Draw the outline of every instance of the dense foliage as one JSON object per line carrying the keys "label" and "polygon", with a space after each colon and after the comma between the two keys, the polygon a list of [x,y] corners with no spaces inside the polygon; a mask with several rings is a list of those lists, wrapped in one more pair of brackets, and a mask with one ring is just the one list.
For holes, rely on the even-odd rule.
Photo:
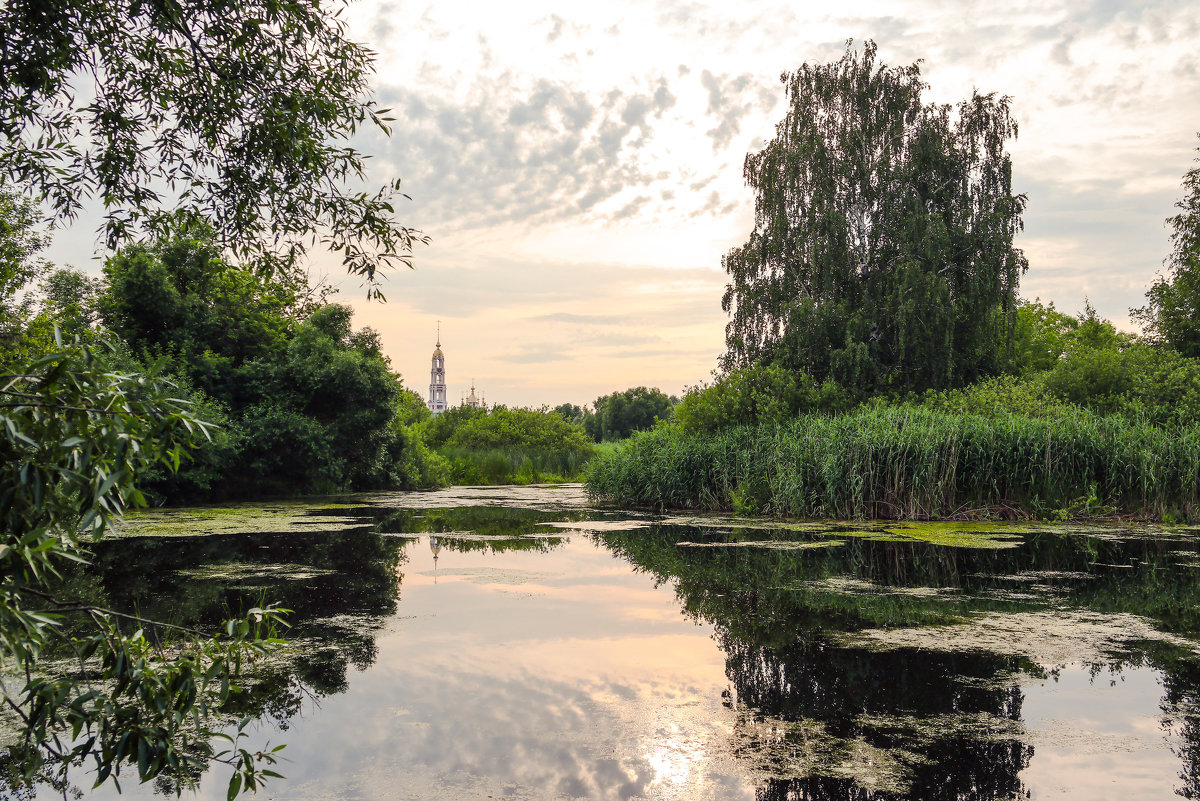
{"label": "dense foliage", "polygon": [[977,94],[957,107],[923,103],[918,65],[894,69],[876,62],[876,45],[868,41],[858,53],[849,46],[840,61],[824,65],[805,64],[783,77],[789,110],[765,149],[746,156],[745,179],[756,190],[755,227],[746,244],[727,253],[722,264],[730,278],[722,305],[732,316],[727,328],[726,371],[770,362],[822,382],[829,377],[857,396],[959,386],[997,371],[1014,312],[1018,280],[1027,263],[1012,241],[1020,229],[1025,197],[1011,192],[1011,162],[1004,145],[1017,134],[1007,98]]}
{"label": "dense foliage", "polygon": [[234,250],[239,259],[282,268],[289,275],[314,238],[326,249],[343,254],[346,268],[373,281],[378,267],[411,261],[411,248],[422,237],[393,221],[393,201],[399,194],[398,180],[374,193],[361,191],[365,157],[347,144],[362,124],[387,130],[387,118],[368,93],[374,53],[346,38],[346,24],[335,4],[282,0],[16,0],[0,5],[0,180],[19,182],[47,200],[57,218],[72,220],[89,197],[103,201],[105,242],[112,249],[137,236],[163,232],[164,211],[207,220],[221,248]]}
{"label": "dense foliage", "polygon": [[440,452],[450,463],[450,480],[454,483],[470,484],[493,483],[524,483],[575,480],[596,450],[580,426],[553,412],[499,406],[489,411],[463,408],[463,413],[450,417],[453,410],[438,415],[428,425],[446,433]]}
{"label": "dense foliage", "polygon": [[[4,669],[0,684],[8,715],[16,717],[24,736],[10,747],[10,755],[22,768],[24,780],[47,776],[62,784],[70,767],[87,763],[95,770],[97,785],[131,767],[143,782],[166,770],[186,774],[215,760],[235,767],[231,787],[258,788],[275,759],[273,752],[247,753],[234,738],[210,729],[212,717],[238,690],[236,681],[246,659],[271,645],[274,626],[285,609],[251,609],[245,619],[230,621],[221,634],[182,629],[61,596],[58,592],[64,567],[87,559],[86,541],[99,538],[128,505],[144,502],[134,481],[155,462],[177,467],[185,449],[194,446],[207,428],[173,393],[172,384],[152,374],[112,372],[104,343],[94,346],[56,342],[56,350],[32,361],[19,373],[6,376],[0,390],[0,656]],[[65,660],[70,667],[47,676],[38,669],[44,659]]]}
{"label": "dense foliage", "polygon": [[1017,133],[1005,98],[977,95],[957,108],[924,105],[917,66],[898,69],[877,65],[872,42],[829,65],[807,65],[783,77],[790,107],[772,142],[746,159],[746,179],[757,192],[755,227],[747,244],[726,255],[727,352],[714,382],[689,389],[669,421],[606,452],[589,467],[588,488],[598,497],[620,503],[841,517],[1054,516],[1121,515],[1200,520],[1197,492],[1200,431],[1200,353],[1196,350],[1200,213],[1200,167],[1185,174],[1180,213],[1169,219],[1173,247],[1168,274],[1151,287],[1149,307],[1133,312],[1146,326],[1143,336],[1119,331],[1085,300],[1078,316],[1015,295],[1025,259],[1013,244],[1026,198],[1011,191],[1011,166],[1004,144]]}
{"label": "dense foliage", "polygon": [[49,270],[49,266],[36,255],[47,245],[47,238],[36,229],[37,207],[32,202],[0,183],[0,370],[12,370],[30,355],[27,341],[29,320],[32,310],[32,297],[23,291]]}
{"label": "dense foliage", "polygon": [[1180,213],[1167,220],[1172,229],[1173,250],[1167,261],[1169,274],[1159,277],[1147,294],[1148,306],[1135,312],[1146,326],[1149,333],[1183,355],[1192,358],[1200,358],[1200,165],[1186,172],[1183,180],[1184,198],[1177,203]]}
{"label": "dense foliage", "polygon": [[106,283],[96,300],[99,318],[123,341],[131,359],[142,363],[161,362],[187,385],[221,426],[217,442],[176,474],[153,476],[149,486],[169,500],[331,491],[399,485],[412,477],[395,465],[405,459],[403,433],[395,424],[402,385],[380,352],[378,338],[370,329],[353,331],[349,307],[321,302],[304,283],[265,282],[256,272],[224,261],[206,228],[190,224],[161,243],[124,248],[104,266]]}
{"label": "dense foliage", "polygon": [[1200,432],[1200,361],[1118,331],[1089,307],[1073,318],[1035,301],[1020,305],[1010,373],[955,389],[931,390],[899,400],[880,395],[854,407],[830,380],[819,386],[810,378],[771,365],[733,370],[710,385],[692,389],[675,409],[673,422],[604,455],[589,470],[589,488],[600,497],[628,503],[769,512],[796,515],[909,517],[1123,514],[1181,519],[1200,518],[1194,494],[1196,445]]}
{"label": "dense foliage", "polygon": [[733,426],[752,424],[778,424],[804,413],[815,411],[836,412],[848,407],[849,401],[844,390],[830,378],[818,385],[809,375],[791,371],[776,363],[735,369],[718,378],[710,385],[693,387],[674,409],[674,418],[683,429],[694,432],[710,432]]}
{"label": "dense foliage", "polygon": [[584,415],[582,422],[587,433],[597,442],[628,438],[633,432],[650,428],[658,421],[668,419],[675,401],[657,388],[640,386],[621,391],[614,392],[596,399],[591,413]]}

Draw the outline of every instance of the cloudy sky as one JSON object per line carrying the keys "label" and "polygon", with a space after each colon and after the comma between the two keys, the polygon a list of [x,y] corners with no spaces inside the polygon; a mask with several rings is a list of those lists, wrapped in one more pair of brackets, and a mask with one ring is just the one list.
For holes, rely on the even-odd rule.
{"label": "cloudy sky", "polygon": [[358,283],[344,280],[339,300],[356,305],[358,322],[380,330],[388,355],[409,386],[425,394],[436,321],[440,320],[452,401],[474,382],[490,402],[529,405],[588,402],[609,391],[648,384],[673,394],[708,377],[723,346],[721,255],[744,240],[752,226],[753,196],[741,177],[745,154],[761,147],[784,112],[780,72],[839,58],[847,38],[876,40],[881,61],[898,66],[921,59],[930,101],[957,102],[976,90],[1011,95],[1021,134],[1013,146],[1016,189],[1030,197],[1020,244],[1031,261],[1020,291],[1075,313],[1086,295],[1101,313],[1128,327],[1128,308],[1138,305],[1170,248],[1164,221],[1179,198],[1181,176],[1193,164],[1200,122],[1200,4],[1065,0],[1002,3],[959,0],[713,3],[678,1],[589,3],[364,0],[350,6],[352,35],[378,51],[377,95],[397,119],[392,137],[363,139],[379,183],[399,175],[413,200],[399,210],[400,219],[433,238],[417,252],[416,270],[392,274],[385,287],[388,304],[365,304]]}

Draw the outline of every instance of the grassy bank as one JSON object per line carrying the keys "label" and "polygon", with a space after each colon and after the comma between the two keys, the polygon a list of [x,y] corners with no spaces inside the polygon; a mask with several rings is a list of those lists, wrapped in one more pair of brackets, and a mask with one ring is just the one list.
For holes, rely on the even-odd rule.
{"label": "grassy bank", "polygon": [[1166,428],[1077,411],[1038,420],[1024,416],[952,414],[919,407],[863,408],[837,416],[808,415],[777,425],[746,426],[710,433],[685,433],[679,426],[662,425],[593,460],[588,471],[588,489],[597,499],[628,505],[751,512],[800,517],[869,518],[933,518],[998,516],[1085,517],[1116,513],[1165,520],[1200,520],[1200,427]]}

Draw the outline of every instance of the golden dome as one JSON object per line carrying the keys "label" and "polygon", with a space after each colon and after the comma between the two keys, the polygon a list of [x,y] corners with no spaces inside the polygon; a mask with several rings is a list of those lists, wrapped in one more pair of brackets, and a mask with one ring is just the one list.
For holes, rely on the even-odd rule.
{"label": "golden dome", "polygon": [[441,349],[439,344],[438,348],[437,346],[433,352],[433,356],[442,356],[444,355]]}

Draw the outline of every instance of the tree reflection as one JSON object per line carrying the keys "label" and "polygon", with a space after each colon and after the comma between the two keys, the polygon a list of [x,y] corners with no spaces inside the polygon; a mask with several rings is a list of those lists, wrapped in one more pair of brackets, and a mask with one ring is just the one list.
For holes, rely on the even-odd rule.
{"label": "tree reflection", "polygon": [[[1044,675],[1042,668],[1023,658],[992,653],[939,650],[933,634],[930,648],[875,649],[849,645],[846,635],[867,628],[912,627],[958,622],[975,613],[1031,611],[1065,603],[1088,610],[1131,613],[1151,618],[1164,630],[1200,634],[1196,605],[1199,571],[1181,567],[1195,558],[1195,541],[1154,537],[1087,537],[1045,532],[1028,536],[1017,547],[989,549],[947,548],[920,542],[875,541],[826,531],[819,535],[670,526],[597,535],[597,540],[661,583],[673,583],[684,614],[714,625],[731,686],[727,702],[736,712],[734,751],[764,776],[756,794],[764,801],[835,799],[1008,799],[1027,795],[1019,776],[1034,752],[1021,737],[1022,701],[1018,675]],[[1145,660],[1164,672],[1167,694],[1162,709],[1183,739],[1183,797],[1200,798],[1200,671],[1193,657],[1173,659],[1136,648],[1123,662]],[[743,547],[739,542],[771,539],[776,547]],[[785,549],[789,540],[804,548]]]}
{"label": "tree reflection", "polygon": [[[366,670],[377,658],[376,634],[384,619],[397,609],[405,539],[383,535],[367,526],[347,531],[316,531],[193,536],[110,538],[94,545],[92,564],[79,566],[64,576],[64,596],[124,613],[132,613],[192,629],[212,630],[228,618],[268,601],[292,610],[286,645],[268,660],[250,666],[243,691],[220,711],[229,723],[249,716],[284,731],[307,703],[348,689],[348,669]],[[200,777],[163,774],[156,779],[156,791],[171,795]],[[19,791],[17,784],[6,787],[4,758],[0,758],[0,794]],[[20,760],[20,749],[13,745],[7,752],[7,761]],[[78,794],[78,788],[57,786],[57,793]]]}

